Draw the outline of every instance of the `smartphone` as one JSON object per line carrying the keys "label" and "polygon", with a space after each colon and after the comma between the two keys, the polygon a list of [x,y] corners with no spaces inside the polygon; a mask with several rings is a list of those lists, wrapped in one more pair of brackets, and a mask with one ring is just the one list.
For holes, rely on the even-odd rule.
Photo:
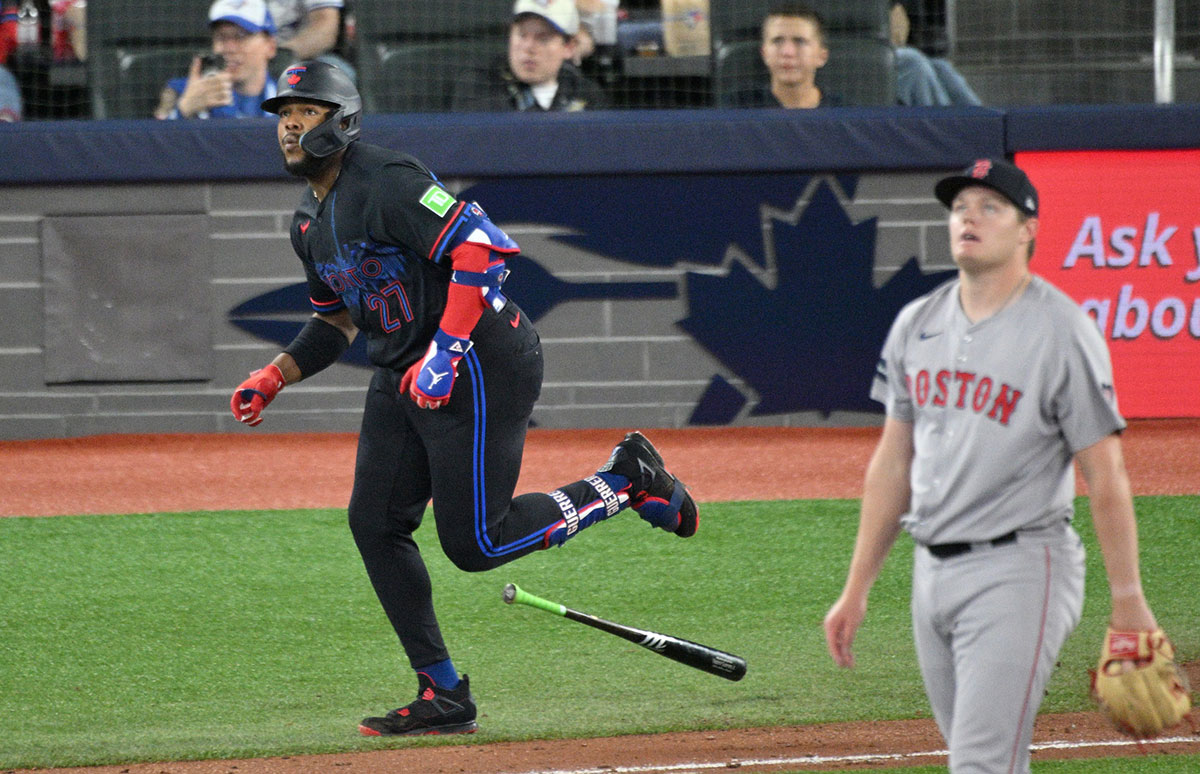
{"label": "smartphone", "polygon": [[210,52],[206,52],[201,55],[201,75],[206,76],[221,72],[225,69],[226,63],[223,55]]}

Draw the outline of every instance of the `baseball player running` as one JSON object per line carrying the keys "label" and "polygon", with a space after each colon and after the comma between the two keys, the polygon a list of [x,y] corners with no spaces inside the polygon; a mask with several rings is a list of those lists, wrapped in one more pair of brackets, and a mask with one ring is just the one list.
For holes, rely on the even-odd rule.
{"label": "baseball player running", "polygon": [[543,363],[539,337],[526,315],[502,293],[506,259],[519,248],[475,203],[458,201],[412,156],[359,142],[362,100],[345,73],[322,61],[308,60],[289,66],[263,108],[278,115],[277,136],[287,170],[309,182],[290,229],[291,243],[305,270],[314,314],[283,352],[237,387],[231,399],[232,414],[248,425],[261,423],[261,412],[285,386],[310,377],[335,362],[361,330],[375,371],[365,401],[348,522],[372,584],[417,676],[418,699],[359,725],[365,736],[473,732],[477,711],[465,674],[459,675],[444,644],[433,609],[430,580],[413,536],[431,499],[441,547],[458,568],[468,571],[490,570],[538,549],[559,545],[588,526],[631,507],[653,525],[686,538],[698,529],[698,508],[682,482],[665,471],[661,456],[641,433],[628,433],[597,473],[550,492],[514,496],[528,423],[542,383]]}
{"label": "baseball player running", "polygon": [[1135,516],[1118,434],[1126,426],[1117,408],[1108,352],[1096,326],[1069,297],[1029,271],[1038,225],[1038,194],[1023,171],[1000,159],[984,159],[935,185],[936,197],[949,207],[950,247],[959,275],[901,310],[885,342],[870,394],[887,408],[883,432],[866,472],[858,533],[844,589],[823,621],[828,648],[836,664],[853,667],[852,641],[866,613],[868,593],[901,528],[915,540],[911,611],[918,660],[935,719],[948,744],[950,770],[956,774],[1029,772],[1033,722],[1061,646],[1080,619],[1084,586],[1084,549],[1072,525],[1075,459],[1087,483],[1093,518],[1111,590],[1111,626],[1130,631],[1156,628],[1140,582]]}

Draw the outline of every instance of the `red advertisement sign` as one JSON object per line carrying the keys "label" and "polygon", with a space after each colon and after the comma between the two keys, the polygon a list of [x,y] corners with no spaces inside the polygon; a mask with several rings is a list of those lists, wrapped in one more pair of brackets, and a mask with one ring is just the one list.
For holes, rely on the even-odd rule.
{"label": "red advertisement sign", "polygon": [[1122,412],[1127,417],[1200,417],[1200,150],[1158,151],[1104,151],[1028,152],[1016,154],[1016,162],[1031,178],[1040,195],[1040,226],[1033,269],[1080,303],[1096,321],[1109,346],[1113,358],[1115,387]]}

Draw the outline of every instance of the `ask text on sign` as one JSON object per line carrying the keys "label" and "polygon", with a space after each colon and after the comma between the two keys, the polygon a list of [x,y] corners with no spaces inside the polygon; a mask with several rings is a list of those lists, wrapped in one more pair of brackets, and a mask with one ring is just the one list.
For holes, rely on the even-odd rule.
{"label": "ask text on sign", "polygon": [[1122,413],[1129,417],[1200,416],[1200,150],[1162,151],[1091,151],[1019,153],[1015,161],[1028,173],[1040,193],[1040,226],[1033,269],[1079,302],[1101,329],[1112,353],[1115,385]]}

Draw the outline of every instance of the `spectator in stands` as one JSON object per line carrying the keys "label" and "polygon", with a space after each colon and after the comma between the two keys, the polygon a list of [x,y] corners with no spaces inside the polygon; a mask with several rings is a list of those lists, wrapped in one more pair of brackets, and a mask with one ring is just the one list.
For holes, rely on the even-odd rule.
{"label": "spectator in stands", "polygon": [[616,48],[617,22],[620,4],[619,0],[574,0],[581,19],[579,30],[576,36],[576,50],[572,61],[578,65],[595,53],[598,47]]}
{"label": "spectator in stands", "polygon": [[909,44],[912,27],[911,7],[915,15],[915,0],[894,0],[891,7],[891,41],[894,48],[897,77],[897,96],[900,103],[906,105],[980,105],[981,101],[962,76],[949,61],[942,57],[932,56]]}
{"label": "spectator in stands", "polygon": [[86,41],[86,0],[55,0],[51,3],[52,37],[53,58],[57,62],[85,61],[87,56]]}
{"label": "spectator in stands", "polygon": [[821,108],[840,105],[842,99],[818,86],[816,82],[817,71],[830,59],[821,16],[810,7],[800,2],[781,2],[772,6],[764,18],[762,26],[761,57],[770,75],[769,83],[759,85],[740,91],[733,95],[731,107],[747,107]]}
{"label": "spectator in stands", "polygon": [[344,0],[268,0],[268,6],[277,27],[277,44],[282,58],[287,60],[286,64],[294,61],[316,58],[338,67],[355,81],[356,69],[342,56],[335,52],[341,35],[345,8]]}
{"label": "spectator in stands", "polygon": [[261,109],[262,102],[276,94],[276,84],[267,67],[276,53],[275,25],[264,0],[218,0],[210,6],[209,13],[213,58],[196,56],[193,60],[187,77],[172,79],[163,91],[154,116],[161,119],[227,117],[254,117],[271,115]]}
{"label": "spectator in stands", "polygon": [[509,36],[507,62],[499,62],[484,79],[460,81],[452,97],[452,109],[462,111],[576,111],[607,106],[607,99],[600,87],[583,76],[573,63],[580,24],[580,16],[573,0],[516,0]]}
{"label": "spectator in stands", "polygon": [[0,64],[0,122],[13,122],[20,121],[22,117],[22,99],[18,81],[6,67]]}
{"label": "spectator in stands", "polygon": [[17,33],[18,5],[16,0],[0,0],[0,66],[7,66],[9,57],[17,49]]}
{"label": "spectator in stands", "polygon": [[[86,57],[86,0],[51,0],[48,5],[51,21],[51,45],[54,62],[83,61]],[[4,0],[0,5],[0,65],[5,64],[9,55],[17,47],[17,17],[20,4],[17,0]]]}

